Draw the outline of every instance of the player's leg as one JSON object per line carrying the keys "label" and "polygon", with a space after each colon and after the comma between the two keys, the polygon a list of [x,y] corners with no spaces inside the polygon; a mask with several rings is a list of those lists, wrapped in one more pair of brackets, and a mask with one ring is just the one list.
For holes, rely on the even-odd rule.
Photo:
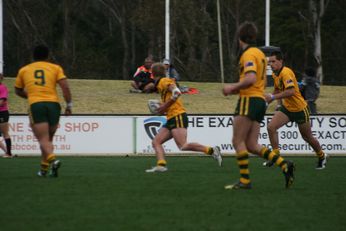
{"label": "player's leg", "polygon": [[41,169],[38,174],[40,176],[46,176],[50,165],[48,158],[51,153],[53,153],[53,145],[51,141],[50,134],[49,115],[48,106],[47,108],[48,103],[44,102],[38,102],[30,105],[29,117],[31,125],[32,131],[39,143],[41,152]]}
{"label": "player's leg", "polygon": [[[175,128],[171,130],[172,134],[173,137],[179,149],[183,151],[190,151],[201,152],[211,156],[218,162],[219,166],[223,165],[222,164],[222,158],[221,153],[219,147],[213,147],[200,144],[201,143],[193,142],[187,143],[187,136],[188,118],[186,114],[187,113],[184,113],[174,118],[175,122],[174,124]],[[179,124],[179,127],[175,126]]]}
{"label": "player's leg", "polygon": [[[278,129],[290,121],[289,117],[284,112],[280,111],[276,111],[272,119],[268,125],[267,128],[268,133],[270,142],[272,147],[272,150],[273,154],[280,155],[279,144]],[[264,161],[263,165],[269,167],[271,167],[275,162],[269,160],[265,162]],[[265,155],[261,155],[265,158],[268,157]],[[261,150],[263,151],[262,154],[264,154],[265,151]]]}
{"label": "player's leg", "polygon": [[[12,146],[10,137],[5,138],[5,132],[8,136],[8,130],[7,132],[5,131],[9,129],[8,128],[8,123],[0,123],[0,131],[3,135],[3,140],[5,141],[5,145],[4,145],[1,140],[1,148],[5,153],[4,158],[12,158],[11,147]],[[8,149],[9,147],[9,151]]]}
{"label": "player's leg", "polygon": [[167,162],[166,162],[164,149],[162,145],[164,143],[170,139],[172,138],[171,131],[166,127],[162,127],[154,138],[152,142],[152,145],[155,151],[157,161],[156,166],[152,167],[151,169],[147,169],[146,172],[150,173],[155,172],[163,172],[167,171]]}
{"label": "player's leg", "polygon": [[288,116],[282,112],[280,111],[276,111],[272,119],[268,125],[267,128],[268,133],[270,142],[273,149],[273,150],[277,149],[278,151],[279,147],[279,141],[278,134],[277,130],[290,121]]}
{"label": "player's leg", "polygon": [[6,155],[11,156],[12,156],[12,151],[11,146],[12,148],[12,143],[11,138],[9,132],[9,126],[8,122],[4,122],[6,123],[1,123],[0,125],[0,129],[3,135],[6,147]]}
{"label": "player's leg", "polygon": [[225,188],[228,189],[232,189],[245,188],[243,189],[251,188],[250,174],[249,167],[249,154],[248,150],[246,146],[246,140],[250,130],[251,130],[252,122],[249,117],[243,116],[238,115],[234,117],[233,124],[233,136],[232,143],[234,147],[236,152],[236,156],[238,167],[239,167],[240,177],[239,181],[232,185],[226,185]]}
{"label": "player's leg", "polygon": [[4,157],[13,157],[12,154],[12,143],[11,138],[9,132],[9,122],[8,124],[9,118],[9,112],[7,111],[4,111],[0,112],[0,130],[3,136],[5,142],[6,148],[6,153]]}
{"label": "player's leg", "polygon": [[53,146],[49,139],[49,126],[48,122],[41,122],[39,123],[31,124],[32,130],[39,143],[41,152],[41,171],[40,171],[42,175],[46,175],[48,171],[49,167],[49,165],[48,158],[49,154],[53,152]]}
{"label": "player's leg", "polygon": [[53,103],[45,103],[45,105],[48,111],[48,115],[49,133],[49,143],[50,141],[52,147],[52,151],[48,154],[47,159],[48,162],[51,167],[50,176],[53,177],[58,177],[58,169],[60,168],[61,164],[60,160],[56,159],[56,155],[54,154],[54,150],[53,139],[55,134],[57,130],[60,119],[60,117],[61,107],[59,103],[55,103],[51,102]]}
{"label": "player's leg", "polygon": [[294,178],[293,173],[294,169],[294,165],[291,161],[286,161],[284,158],[274,151],[272,151],[266,147],[262,146],[263,145],[258,144],[258,135],[260,131],[260,124],[257,122],[253,122],[253,124],[250,131],[249,132],[248,138],[246,142],[246,145],[251,153],[256,154],[268,160],[268,162],[272,163],[280,167],[285,177],[285,181],[286,187],[289,187],[293,182]]}
{"label": "player's leg", "polygon": [[53,139],[59,124],[49,125],[49,142],[50,142],[52,147],[52,151],[49,153],[47,157],[47,161],[51,167],[51,170],[49,175],[52,177],[58,177],[58,170],[61,166],[61,161],[57,159],[55,154],[54,152],[54,148]]}
{"label": "player's leg", "polygon": [[260,132],[260,124],[257,122],[253,122],[253,124],[249,133],[248,138],[246,142],[246,145],[251,153],[256,154],[264,158],[269,162],[278,166],[284,171],[287,167],[286,162],[279,154],[275,149],[273,151],[259,144],[258,143],[258,135]]}
{"label": "player's leg", "polygon": [[1,134],[1,131],[0,133],[0,149],[3,150],[4,154],[3,158],[4,156],[4,158],[8,158],[7,154],[5,153],[7,152],[5,144],[3,142],[4,140]]}
{"label": "player's leg", "polygon": [[318,161],[317,164],[316,169],[324,169],[326,166],[327,160],[327,156],[323,151],[319,142],[312,134],[310,122],[309,121],[298,125],[299,130],[302,137],[307,143],[308,142],[315,152],[317,157],[318,157]]}

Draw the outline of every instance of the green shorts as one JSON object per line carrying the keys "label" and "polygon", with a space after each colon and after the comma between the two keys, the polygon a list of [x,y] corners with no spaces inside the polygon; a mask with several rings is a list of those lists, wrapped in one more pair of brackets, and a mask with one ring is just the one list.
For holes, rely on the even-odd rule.
{"label": "green shorts", "polygon": [[168,129],[171,130],[175,128],[188,128],[188,117],[186,113],[183,113],[178,115],[174,117],[173,117],[167,121],[165,125],[162,126]]}
{"label": "green shorts", "polygon": [[266,107],[266,103],[264,99],[259,97],[247,97],[243,96],[238,99],[237,107],[236,105],[235,115],[248,116],[252,121],[256,121],[260,123],[263,121],[267,106]]}
{"label": "green shorts", "polygon": [[287,115],[290,121],[295,122],[298,124],[302,124],[307,122],[309,121],[309,117],[310,115],[308,107],[305,108],[301,111],[295,112],[291,112],[287,110],[288,109],[283,106],[281,106],[278,110],[282,112],[286,115]]}
{"label": "green shorts", "polygon": [[45,122],[48,122],[49,125],[53,126],[58,124],[59,123],[61,108],[60,104],[55,102],[38,102],[30,105],[29,113],[30,121],[33,124]]}

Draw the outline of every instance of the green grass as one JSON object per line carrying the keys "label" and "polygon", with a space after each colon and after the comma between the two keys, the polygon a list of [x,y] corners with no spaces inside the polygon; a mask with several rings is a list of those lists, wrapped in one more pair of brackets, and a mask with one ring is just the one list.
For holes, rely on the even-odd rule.
{"label": "green grass", "polygon": [[[134,94],[129,93],[130,84],[130,80],[86,80],[70,79],[69,81],[73,97],[73,114],[148,114],[147,103],[148,99],[159,98],[159,94]],[[183,102],[189,114],[232,114],[234,111],[238,96],[232,96],[224,97],[221,92],[222,85],[218,83],[188,82],[182,82],[179,84],[197,88],[201,92],[196,95],[183,95]],[[346,107],[341,105],[346,105],[346,86],[322,86],[320,96],[317,103],[319,113],[346,113]],[[4,82],[10,90],[9,103],[11,113],[27,113],[27,102],[15,95],[13,90],[14,82],[14,78],[6,78]],[[266,112],[273,113],[275,106],[273,102]],[[273,88],[267,88],[267,92],[271,92]]]}
{"label": "green grass", "polygon": [[[251,158],[250,169],[254,189],[247,191],[225,191],[222,186],[235,182],[238,177],[238,170],[233,157],[226,157],[223,168],[217,167],[215,162],[206,157],[173,157],[169,156],[169,172],[162,174],[147,174],[143,171],[156,163],[154,157],[64,157],[60,178],[55,179],[35,177],[40,160],[37,156],[13,159],[0,159],[0,231],[77,230],[175,230],[264,230],[268,231],[301,230],[344,230],[346,226],[346,200],[345,193],[346,189],[344,169],[346,158],[338,157],[332,158],[328,164],[328,168],[322,171],[315,171],[315,159],[306,157],[292,158],[297,164],[297,177],[292,189],[284,190],[284,181],[279,169],[261,167],[262,159]],[[148,99],[160,97],[155,94],[132,94],[128,92],[130,81],[100,80],[74,80],[70,80],[74,103],[73,114],[148,114],[146,103]],[[205,83],[183,82],[180,84],[198,88],[201,94],[196,95],[184,95],[183,100],[188,112],[192,114],[204,113],[219,114],[233,113],[238,96],[222,97],[220,83]],[[318,103],[320,113],[346,113],[346,86],[323,86]],[[4,82],[10,90],[9,104],[11,113],[27,113],[27,102],[13,94],[14,78],[6,78]],[[273,112],[273,105],[268,109],[268,113]]]}
{"label": "green grass", "polygon": [[265,168],[261,166],[262,160],[258,158],[251,158],[250,165],[253,189],[245,191],[227,191],[222,188],[226,184],[233,183],[238,177],[238,169],[233,157],[224,157],[224,165],[221,169],[210,157],[173,157],[168,157],[169,171],[163,174],[148,174],[143,171],[155,163],[155,158],[148,157],[62,157],[63,164],[59,178],[40,178],[35,176],[40,161],[39,157],[32,157],[12,159],[0,159],[0,222],[2,231],[17,230],[33,231],[46,230],[170,230],[283,230],[344,230],[346,226],[346,209],[345,184],[346,180],[344,169],[346,158],[336,157],[330,159],[327,169],[320,171],[315,170],[315,159],[310,157],[290,157],[297,165],[296,180],[292,188],[287,191],[284,187],[284,179],[278,168]]}

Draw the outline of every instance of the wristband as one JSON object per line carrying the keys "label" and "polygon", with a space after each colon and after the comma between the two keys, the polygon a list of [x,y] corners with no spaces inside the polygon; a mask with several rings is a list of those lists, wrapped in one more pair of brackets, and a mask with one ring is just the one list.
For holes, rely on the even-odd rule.
{"label": "wristband", "polygon": [[275,100],[275,95],[271,94],[271,99],[274,100]]}
{"label": "wristband", "polygon": [[66,105],[67,108],[72,108],[73,105],[72,102],[68,102]]}
{"label": "wristband", "polygon": [[180,97],[181,93],[180,89],[176,87],[172,90],[172,94],[171,99],[175,100],[179,99],[177,98]]}

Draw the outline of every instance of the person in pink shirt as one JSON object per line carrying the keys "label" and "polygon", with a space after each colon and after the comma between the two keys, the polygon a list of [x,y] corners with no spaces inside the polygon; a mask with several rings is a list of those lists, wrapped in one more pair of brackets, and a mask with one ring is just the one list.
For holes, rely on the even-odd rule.
{"label": "person in pink shirt", "polygon": [[9,125],[8,120],[9,122],[9,114],[7,98],[8,100],[8,90],[6,86],[2,83],[3,79],[3,74],[0,74],[0,131],[2,134],[5,141],[6,147],[6,154],[2,157],[7,158],[12,158],[13,156],[11,150],[12,143],[11,142],[11,138],[9,134]]}

